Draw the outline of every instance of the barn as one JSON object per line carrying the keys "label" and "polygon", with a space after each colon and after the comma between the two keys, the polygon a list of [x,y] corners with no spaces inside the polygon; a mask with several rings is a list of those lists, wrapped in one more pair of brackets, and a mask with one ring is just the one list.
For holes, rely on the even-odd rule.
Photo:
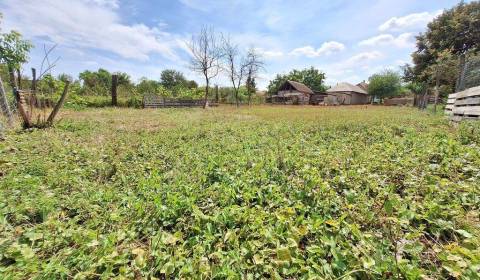
{"label": "barn", "polygon": [[283,83],[278,90],[277,95],[273,95],[271,98],[272,103],[295,104],[300,104],[302,105],[309,104],[310,96],[314,93],[310,88],[303,84],[299,82],[291,81],[288,80]]}
{"label": "barn", "polygon": [[369,100],[368,93],[363,89],[358,86],[343,82],[338,84],[334,87],[328,90],[327,89],[327,94],[332,95],[336,97],[339,104],[345,105],[368,104]]}

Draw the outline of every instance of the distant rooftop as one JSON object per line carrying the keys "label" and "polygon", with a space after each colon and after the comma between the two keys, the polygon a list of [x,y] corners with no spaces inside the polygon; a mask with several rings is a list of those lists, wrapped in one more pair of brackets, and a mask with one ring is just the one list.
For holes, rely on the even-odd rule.
{"label": "distant rooftop", "polygon": [[342,82],[331,88],[327,90],[327,93],[342,92],[354,92],[364,94],[368,94],[366,91],[358,86],[350,84],[351,83]]}

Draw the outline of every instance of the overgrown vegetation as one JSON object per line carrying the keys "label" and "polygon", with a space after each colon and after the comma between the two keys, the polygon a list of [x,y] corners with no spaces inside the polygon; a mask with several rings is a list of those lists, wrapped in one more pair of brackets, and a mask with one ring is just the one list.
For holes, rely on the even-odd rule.
{"label": "overgrown vegetation", "polygon": [[182,279],[350,279],[397,278],[416,279],[477,278],[480,267],[480,148],[478,123],[467,123],[454,130],[442,117],[407,108],[357,107],[326,108],[265,107],[257,106],[247,109],[218,108],[211,110],[157,110],[105,109],[62,113],[61,122],[51,129],[19,133],[10,131],[6,141],[0,144],[0,279],[121,278]]}

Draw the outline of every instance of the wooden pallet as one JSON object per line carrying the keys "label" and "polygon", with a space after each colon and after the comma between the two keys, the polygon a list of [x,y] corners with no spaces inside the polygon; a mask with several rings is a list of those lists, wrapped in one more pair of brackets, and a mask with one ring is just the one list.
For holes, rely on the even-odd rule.
{"label": "wooden pallet", "polygon": [[[451,116],[452,121],[460,121],[465,119],[474,120],[480,120],[480,86],[468,89],[449,96],[449,100],[447,102],[446,113]],[[452,106],[452,100],[454,101]]]}
{"label": "wooden pallet", "polygon": [[446,116],[447,115],[452,116],[453,114],[453,110],[456,98],[456,93],[455,93],[448,95],[447,103],[445,109]]}

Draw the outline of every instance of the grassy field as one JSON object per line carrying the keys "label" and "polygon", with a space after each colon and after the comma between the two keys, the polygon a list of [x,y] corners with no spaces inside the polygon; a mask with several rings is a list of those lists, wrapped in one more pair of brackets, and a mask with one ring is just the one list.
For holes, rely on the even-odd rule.
{"label": "grassy field", "polygon": [[0,143],[0,279],[108,279],[112,278],[125,279],[257,279],[261,278],[284,279],[439,279],[452,278],[479,279],[480,263],[480,125],[464,125],[454,129],[444,118],[407,108],[376,107],[257,107],[249,108],[180,109],[162,110],[104,109],[62,112],[60,121],[53,129],[9,132],[6,141]]}

